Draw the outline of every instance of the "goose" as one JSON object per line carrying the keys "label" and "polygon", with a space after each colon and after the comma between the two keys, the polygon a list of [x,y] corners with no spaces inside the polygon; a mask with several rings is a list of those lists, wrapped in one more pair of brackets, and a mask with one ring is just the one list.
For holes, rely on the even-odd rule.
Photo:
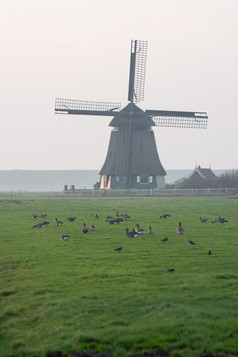
{"label": "goose", "polygon": [[114,251],[121,252],[123,248],[121,245],[120,247],[119,247],[115,249],[114,250]]}
{"label": "goose", "polygon": [[123,222],[124,220],[124,218],[120,217],[119,213],[117,212],[114,219],[120,222]]}
{"label": "goose", "polygon": [[170,268],[169,270],[168,268],[168,272],[172,272],[176,270],[174,268]]}
{"label": "goose", "polygon": [[168,238],[166,237],[161,240],[163,242],[167,242],[168,240]]}
{"label": "goose", "polygon": [[77,218],[75,217],[68,217],[67,219],[68,221],[72,222]]}
{"label": "goose", "polygon": [[140,234],[141,235],[145,233],[145,231],[141,228],[140,228],[138,223],[134,226],[136,226],[136,230],[135,228],[136,233]]}
{"label": "goose", "polygon": [[207,223],[209,221],[207,220],[209,219],[200,217],[200,221],[203,223]]}
{"label": "goose", "polygon": [[60,239],[64,240],[64,241],[70,238],[70,236],[65,234],[61,234],[60,237]]}
{"label": "goose", "polygon": [[129,232],[129,229],[127,228],[126,227],[125,234],[128,238],[133,238],[138,236],[139,235],[133,228],[133,230]]}
{"label": "goose", "polygon": [[181,222],[179,222],[179,225],[177,229],[176,230],[178,234],[184,234],[184,230],[181,225]]}
{"label": "goose", "polygon": [[87,233],[88,232],[88,228],[87,228],[85,223],[83,223],[83,227],[82,231],[83,233]]}
{"label": "goose", "polygon": [[122,216],[124,220],[129,220],[131,217],[126,214],[121,214],[121,216]]}
{"label": "goose", "polygon": [[208,255],[211,255],[212,253],[210,249],[208,252]]}
{"label": "goose", "polygon": [[172,216],[168,214],[164,214],[160,216],[160,219],[165,218],[170,218]]}
{"label": "goose", "polygon": [[41,218],[46,218],[47,216],[47,214],[41,214]]}
{"label": "goose", "polygon": [[40,223],[39,223],[33,226],[32,228],[42,228],[48,225],[50,222],[45,221]]}
{"label": "goose", "polygon": [[99,219],[99,217],[97,213],[95,216],[95,219]]}
{"label": "goose", "polygon": [[31,227],[34,228],[42,228],[43,227],[42,223],[39,223],[33,226]]}
{"label": "goose", "polygon": [[42,227],[44,227],[50,224],[50,222],[46,221],[45,221],[41,223]]}
{"label": "goose", "polygon": [[155,232],[152,231],[152,227],[150,225],[149,228],[147,232],[145,233],[149,234],[153,234]]}
{"label": "goose", "polygon": [[58,221],[57,217],[56,219],[55,217],[56,225],[58,226],[60,226],[64,223],[62,221]]}
{"label": "goose", "polygon": [[134,234],[134,237],[136,237],[140,235],[140,234],[135,231],[135,229],[132,229],[132,233]]}
{"label": "goose", "polygon": [[95,231],[96,229],[97,228],[93,225],[90,225],[89,228],[90,231]]}
{"label": "goose", "polygon": [[228,222],[224,217],[223,219],[220,215],[216,221],[222,223],[227,223]]}
{"label": "goose", "polygon": [[116,219],[106,219],[105,222],[108,222],[110,224],[119,224],[120,222],[120,220]]}
{"label": "goose", "polygon": [[193,241],[189,240],[188,239],[188,244],[191,245],[195,245],[195,243]]}
{"label": "goose", "polygon": [[37,219],[41,217],[38,215],[33,214],[33,219]]}

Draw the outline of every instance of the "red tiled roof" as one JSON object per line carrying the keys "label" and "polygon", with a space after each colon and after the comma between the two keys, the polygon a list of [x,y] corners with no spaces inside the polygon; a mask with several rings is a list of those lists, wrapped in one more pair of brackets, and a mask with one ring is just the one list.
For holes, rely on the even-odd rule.
{"label": "red tiled roof", "polygon": [[204,168],[198,167],[199,172],[206,178],[209,179],[216,179],[217,177],[212,171],[210,168]]}

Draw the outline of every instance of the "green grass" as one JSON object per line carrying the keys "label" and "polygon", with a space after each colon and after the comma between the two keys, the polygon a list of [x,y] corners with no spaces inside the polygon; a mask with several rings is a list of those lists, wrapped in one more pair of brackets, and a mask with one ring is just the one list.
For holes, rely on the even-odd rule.
{"label": "green grass", "polygon": [[[0,202],[0,266],[1,272],[0,297],[1,301],[0,318],[0,356],[49,356],[58,351],[71,355],[76,351],[89,351],[93,355],[100,353],[115,356],[139,356],[165,352],[170,356],[200,356],[206,354],[212,356],[238,356],[238,200],[218,198],[149,197],[139,198],[36,198],[32,201],[21,197],[22,204]],[[146,230],[150,224],[155,234],[128,239],[124,234],[125,228],[133,229],[137,223]],[[105,223],[106,215],[115,215],[116,211],[129,214],[132,220],[116,225]],[[32,229],[33,225],[46,219],[33,220],[32,213],[38,214],[47,213],[48,226],[41,229]],[[228,220],[227,224],[200,223],[199,216],[215,219],[220,215]],[[96,231],[82,234],[82,223],[96,224]],[[186,232],[183,236],[177,235],[176,229],[180,220]],[[61,233],[70,234],[70,240],[62,241],[59,237]],[[56,217],[64,222],[63,226],[57,227],[54,221]],[[170,219],[159,219],[164,212],[172,215]],[[65,221],[68,216],[77,216],[76,222]],[[100,215],[99,220],[89,216],[91,212]],[[188,246],[188,238],[196,242],[195,246]],[[122,245],[124,249],[119,253],[113,250]],[[169,239],[167,243],[160,242],[166,235]],[[175,272],[168,272],[168,268],[174,268]],[[207,255],[210,248],[212,255]]]}

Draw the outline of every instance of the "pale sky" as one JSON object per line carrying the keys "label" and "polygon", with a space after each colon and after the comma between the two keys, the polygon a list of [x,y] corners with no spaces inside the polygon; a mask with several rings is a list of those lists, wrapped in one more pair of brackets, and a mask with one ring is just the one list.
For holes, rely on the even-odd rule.
{"label": "pale sky", "polygon": [[165,169],[194,169],[195,164],[216,169],[238,169],[238,119],[237,115],[238,97],[238,0],[86,0],[9,0],[2,2],[0,16],[0,76],[1,132],[0,149],[1,155],[0,170],[19,169],[49,170],[56,169],[101,169],[105,159],[110,138],[110,117],[75,116],[54,114],[55,97],[84,100],[118,102],[124,107],[127,103],[131,39],[148,41],[148,45],[144,101],[138,105],[143,109],[197,111],[207,111],[209,118],[207,130],[192,129],[154,128],[159,156]]}

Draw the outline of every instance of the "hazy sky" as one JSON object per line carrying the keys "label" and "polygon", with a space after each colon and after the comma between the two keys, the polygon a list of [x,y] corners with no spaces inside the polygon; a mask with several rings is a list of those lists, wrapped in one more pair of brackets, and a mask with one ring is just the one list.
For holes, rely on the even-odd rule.
{"label": "hazy sky", "polygon": [[238,0],[232,0],[86,0],[8,0],[1,3],[0,24],[1,131],[0,148],[1,155],[0,169],[101,169],[105,159],[110,137],[109,117],[74,116],[53,114],[55,97],[86,100],[121,102],[124,107],[127,103],[131,39],[148,40],[145,92],[145,100],[138,105],[143,109],[154,109],[196,111],[207,111],[209,117],[208,130],[190,129],[154,128],[159,156],[165,169],[194,169],[195,164],[216,169],[238,169],[238,114]]}

